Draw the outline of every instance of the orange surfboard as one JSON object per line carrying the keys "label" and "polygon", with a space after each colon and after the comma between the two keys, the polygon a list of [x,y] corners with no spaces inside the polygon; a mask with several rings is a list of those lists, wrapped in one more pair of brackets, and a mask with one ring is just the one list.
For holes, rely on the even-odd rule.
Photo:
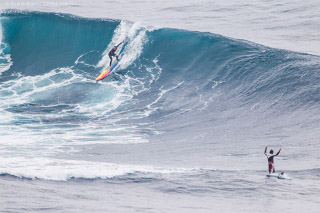
{"label": "orange surfboard", "polygon": [[102,80],[103,79],[113,71],[116,66],[117,66],[119,62],[122,58],[123,57],[119,56],[119,60],[116,60],[112,63],[111,68],[109,68],[103,71],[96,79],[96,81]]}

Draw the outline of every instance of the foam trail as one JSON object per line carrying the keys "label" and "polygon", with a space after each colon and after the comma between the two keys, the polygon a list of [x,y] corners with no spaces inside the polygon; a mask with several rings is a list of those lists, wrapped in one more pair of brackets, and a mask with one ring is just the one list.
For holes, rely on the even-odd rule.
{"label": "foam trail", "polygon": [[11,55],[4,52],[9,48],[8,44],[4,43],[3,31],[2,26],[2,22],[1,24],[2,19],[0,17],[0,76],[2,72],[6,71],[10,68],[12,64]]}
{"label": "foam trail", "polygon": [[111,42],[103,53],[102,59],[98,62],[97,67],[104,67],[108,66],[109,62],[109,58],[108,54],[112,47],[118,44],[123,40],[125,40],[124,45],[121,45],[117,52],[120,53],[120,52],[124,53],[124,56],[120,63],[121,69],[125,69],[135,60],[141,55],[143,49],[143,45],[147,42],[146,33],[148,31],[152,31],[153,29],[142,24],[138,22],[133,24],[127,21],[121,21],[121,22],[114,32],[114,34]]}
{"label": "foam trail", "polygon": [[146,115],[144,116],[149,116],[153,111],[157,110],[157,108],[153,108],[152,106],[159,102],[164,95],[169,92],[176,89],[177,88],[183,84],[185,82],[181,82],[179,83],[175,86],[172,87],[168,89],[163,89],[161,86],[159,96],[158,95],[157,99],[148,105],[147,106],[146,108],[148,109],[144,114]]}
{"label": "foam trail", "polygon": [[125,55],[121,61],[120,66],[121,70],[126,68],[141,55],[143,49],[143,45],[147,42],[146,33],[147,31],[152,29],[147,29],[146,26],[145,26],[140,23],[135,23],[131,28],[128,33],[128,42],[124,50]]}
{"label": "foam trail", "polygon": [[[109,58],[108,54],[112,47],[120,43],[121,41],[126,39],[126,36],[128,31],[132,25],[132,24],[126,21],[121,21],[118,27],[115,29],[113,37],[111,42],[107,47],[103,53],[103,55],[102,59],[98,62],[97,67],[105,67],[107,66],[109,62]],[[118,53],[123,47],[123,46],[122,44],[118,50]]]}
{"label": "foam trail", "polygon": [[16,157],[12,158],[1,158],[0,174],[9,174],[18,177],[36,179],[38,178],[47,180],[64,181],[72,178],[76,178],[97,179],[95,178],[105,179],[137,172],[165,174],[187,172],[187,169],[179,168],[173,168],[175,169],[157,167],[134,165],[127,165],[99,162],[68,160],[45,158],[33,158]]}
{"label": "foam trail", "polygon": [[[0,21],[0,42],[2,43],[3,38],[3,34],[2,25]],[[1,18],[0,20],[2,20]]]}
{"label": "foam trail", "polygon": [[[110,113],[110,111],[116,108],[124,101],[131,98],[131,94],[127,95],[122,91],[126,89],[131,85],[127,84],[120,86],[113,82],[102,85],[109,91],[116,90],[115,94],[110,101],[106,101],[101,95],[100,91],[91,91],[90,95],[99,94],[99,102],[94,104],[90,101],[84,101],[81,105],[69,104],[68,109],[60,111],[57,113],[34,114],[30,112],[18,115],[11,111],[5,109],[15,109],[19,106],[24,106],[28,107],[28,103],[33,103],[43,99],[45,100],[48,95],[47,91],[55,91],[66,86],[76,84],[89,84],[92,82],[80,74],[76,74],[72,68],[57,68],[43,75],[29,76],[23,76],[17,79],[7,81],[3,83],[0,92],[0,114],[2,119],[0,121],[0,132],[7,133],[0,135],[0,145],[2,154],[10,147],[16,151],[27,155],[31,151],[40,153],[44,155],[50,155],[59,151],[59,147],[71,142],[75,145],[87,143],[114,143],[118,144],[131,143],[144,143],[148,142],[140,134],[136,134],[136,126],[132,125],[128,126],[112,126],[113,119],[109,119],[110,125],[106,131],[101,126],[103,125],[98,122],[84,125],[80,124],[76,127],[74,132],[69,129],[68,133],[53,125],[47,123],[42,123],[42,120],[58,120],[68,116],[74,116],[80,114],[85,115],[90,114],[91,117]],[[44,107],[51,108],[59,108],[59,105],[65,105],[65,103],[57,100]],[[99,134],[99,140],[93,140],[92,135]],[[10,126],[18,120],[22,125]],[[57,139],[52,132],[59,133],[60,137]],[[37,132],[32,131],[33,128],[38,128],[41,127]],[[7,130],[7,125],[12,127],[9,133]],[[82,134],[79,134],[79,129],[83,129]],[[33,105],[32,109],[40,106]],[[123,130],[128,133],[123,135]],[[37,149],[33,150],[36,145]],[[111,96],[107,94],[105,97]]]}

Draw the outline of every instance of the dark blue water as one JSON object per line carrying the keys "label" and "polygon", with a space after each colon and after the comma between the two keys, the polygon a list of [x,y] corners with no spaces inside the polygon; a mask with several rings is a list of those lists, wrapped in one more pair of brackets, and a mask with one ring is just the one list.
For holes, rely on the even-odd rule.
{"label": "dark blue water", "polygon": [[[0,160],[1,182],[6,188],[1,200],[7,211],[70,211],[75,208],[91,211],[178,211],[200,212],[215,209],[231,212],[243,203],[249,206],[240,208],[241,211],[262,211],[265,205],[271,205],[271,209],[299,211],[306,208],[312,213],[319,206],[318,191],[320,107],[320,58],[316,56],[271,48],[246,41],[224,37],[216,34],[165,28],[156,28],[139,23],[105,19],[90,19],[62,14],[11,11],[2,13],[1,20],[2,30],[0,90]],[[286,172],[292,180],[279,180],[265,177],[267,165],[263,152],[266,144],[275,149],[282,147],[283,151],[276,160],[277,169]],[[119,43],[123,38],[125,42],[118,51],[124,55],[119,67],[100,83],[94,80],[109,63],[107,54],[112,46]],[[280,193],[272,195],[276,200],[269,201],[270,188],[276,188]],[[21,199],[29,204],[22,208],[11,206],[11,202],[21,205]],[[20,188],[25,189],[22,195],[16,191]],[[54,201],[62,204],[45,206]],[[42,201],[37,201],[40,192],[43,196]],[[108,199],[108,206],[99,204]],[[82,202],[87,202],[88,206],[81,208]],[[231,200],[234,204],[226,207]]]}

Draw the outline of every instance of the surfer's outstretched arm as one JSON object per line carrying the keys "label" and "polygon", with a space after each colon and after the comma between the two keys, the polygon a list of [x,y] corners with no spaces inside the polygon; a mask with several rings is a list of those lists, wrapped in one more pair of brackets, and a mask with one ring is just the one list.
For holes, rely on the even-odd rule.
{"label": "surfer's outstretched arm", "polygon": [[267,150],[267,145],[265,148],[264,154],[268,157],[267,152],[266,154]]}
{"label": "surfer's outstretched arm", "polygon": [[[114,47],[118,48],[123,42],[124,44],[124,40],[116,46]],[[118,59],[119,55],[115,54],[116,59],[119,60],[119,57]]]}
{"label": "surfer's outstretched arm", "polygon": [[118,48],[123,42],[124,44],[124,39],[122,42],[115,46]]}
{"label": "surfer's outstretched arm", "polygon": [[275,156],[279,155],[279,154],[281,150],[281,148],[280,148],[277,154],[273,155]]}

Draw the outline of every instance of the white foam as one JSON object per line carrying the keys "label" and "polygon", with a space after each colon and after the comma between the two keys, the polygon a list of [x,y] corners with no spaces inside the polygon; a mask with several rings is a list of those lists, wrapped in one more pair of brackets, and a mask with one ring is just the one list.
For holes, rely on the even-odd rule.
{"label": "white foam", "polygon": [[[32,76],[23,76],[19,78],[12,80],[7,81],[3,83],[2,88],[6,88],[4,89],[12,92],[11,96],[0,97],[1,102],[0,106],[18,104],[22,104],[28,101],[32,101],[32,96],[38,93],[46,91],[50,91],[52,89],[57,88],[68,85],[74,82],[87,82],[89,81],[78,74],[75,74],[71,68],[57,68],[47,73],[42,75]],[[61,73],[70,74],[71,77],[60,82],[55,82],[50,78]],[[47,80],[49,84],[41,86],[36,86],[36,84],[43,80]]]}
{"label": "white foam", "polygon": [[86,63],[83,61],[81,61],[81,58],[85,56],[90,53],[94,52],[96,52],[92,50],[92,51],[87,52],[79,56],[76,60],[74,64],[79,64],[80,63],[90,67],[97,67],[91,64]]}
{"label": "white foam", "polygon": [[86,161],[68,160],[45,158],[34,158],[16,157],[6,158],[0,157],[1,162],[0,167],[0,174],[9,174],[14,176],[34,179],[38,178],[48,180],[61,181],[65,181],[71,178],[81,178],[94,179],[98,178],[105,179],[137,172],[165,174],[174,173],[180,173],[188,171],[187,169],[177,168],[165,168],[148,166],[132,165],[126,165],[110,163]]}
{"label": "white foam", "polygon": [[[148,143],[147,136],[139,131],[143,125],[146,131],[153,131],[149,124],[144,124],[137,125],[133,124],[128,125],[116,123],[121,120],[131,118],[140,118],[146,116],[142,111],[135,112],[130,110],[126,111],[118,108],[125,105],[126,101],[131,101],[133,97],[141,92],[149,89],[152,82],[157,81],[161,73],[161,69],[157,64],[156,58],[154,61],[155,67],[145,67],[149,74],[142,77],[142,78],[130,77],[130,75],[119,75],[120,81],[105,81],[99,82],[99,89],[87,91],[85,98],[81,100],[81,104],[68,104],[73,110],[65,109],[58,113],[24,114],[15,113],[5,110],[13,106],[34,103],[42,99],[46,99],[50,92],[63,87],[76,83],[93,83],[94,81],[84,77],[82,74],[76,73],[73,67],[58,68],[44,74],[33,76],[24,76],[17,74],[17,79],[6,81],[1,85],[0,106],[0,133],[9,132],[11,134],[4,134],[0,135],[0,153],[6,156],[14,155],[18,153],[25,156],[35,155],[40,156],[53,156],[64,150],[63,147],[70,147],[70,145],[99,144],[117,144]],[[121,45],[125,54],[121,68],[125,68],[134,62],[140,56],[143,46],[146,41],[146,32],[150,29],[140,23],[134,23],[122,21],[115,31],[112,41],[105,51],[103,57],[100,61],[97,66],[104,66],[109,63],[108,52],[111,47],[126,38],[126,42],[125,46]],[[95,122],[86,122],[76,123],[75,127],[68,127],[68,131],[63,130],[59,125],[73,125],[72,121],[59,124],[44,122],[43,121],[52,119],[57,120],[62,119],[66,116],[75,116],[79,116],[83,115],[92,118]],[[74,64],[84,63],[81,59],[89,52],[78,57]],[[46,105],[45,107],[55,107],[56,102],[52,105]],[[77,147],[74,147],[73,151],[77,151]],[[57,77],[64,74],[64,77]]]}
{"label": "white foam", "polygon": [[164,95],[169,92],[176,89],[177,88],[181,86],[184,82],[184,81],[176,85],[167,89],[163,89],[163,85],[160,89],[160,92],[156,100],[155,100],[146,107],[148,110],[145,111],[145,116],[149,116],[153,111],[157,110],[157,108],[155,108],[152,106],[159,102]]}
{"label": "white foam", "polygon": [[[148,141],[144,134],[139,133],[139,127],[133,124],[127,125],[115,123],[123,118],[123,115],[117,116],[117,108],[125,102],[131,99],[136,92],[131,89],[130,78],[124,78],[124,82],[103,82],[99,84],[101,88],[89,91],[87,91],[85,99],[81,101],[81,104],[68,104],[73,110],[66,109],[58,113],[25,114],[13,113],[4,109],[14,106],[37,102],[37,101],[47,97],[51,91],[76,83],[93,83],[90,79],[85,78],[80,74],[75,73],[72,67],[65,68],[57,68],[45,74],[34,76],[21,76],[16,79],[4,82],[1,86],[0,105],[0,150],[1,154],[9,155],[19,153],[26,156],[33,154],[45,156],[52,156],[62,151],[61,147],[73,145],[96,144],[120,144],[147,143]],[[53,123],[43,123],[42,120],[58,119],[73,115],[78,116],[84,115],[94,119],[94,122],[83,122],[79,123],[74,127],[70,127],[67,132],[57,124]],[[68,121],[60,125],[73,125],[72,120],[69,124]],[[56,107],[56,104],[44,106],[47,107]],[[57,80],[58,75],[65,75]]]}
{"label": "white foam", "polygon": [[[118,45],[121,41],[126,39],[126,36],[128,31],[132,25],[130,22],[125,21],[121,21],[120,23],[115,30],[113,36],[111,43],[109,44],[105,50],[102,55],[103,55],[102,59],[98,62],[97,67],[106,67],[109,63],[109,59],[108,54],[111,49],[116,45]],[[123,47],[123,45],[120,45],[118,50],[116,51],[119,52],[120,52]]]}
{"label": "white foam", "polygon": [[125,55],[121,61],[120,66],[121,70],[126,68],[130,65],[141,55],[143,48],[144,45],[147,41],[146,31],[148,30],[151,31],[151,28],[147,29],[146,26],[140,23],[135,23],[133,25],[128,32],[128,42],[124,50]]}
{"label": "white foam", "polygon": [[3,34],[2,23],[3,18],[0,18],[0,76],[2,72],[6,71],[11,67],[13,63],[10,54],[5,54],[4,51],[7,47],[8,49],[8,44],[4,43],[3,38],[4,40]]}
{"label": "white foam", "polygon": [[107,67],[109,63],[109,58],[108,54],[112,47],[120,43],[123,39],[126,42],[118,48],[117,52],[120,53],[120,51],[123,55],[123,57],[119,64],[121,69],[125,69],[135,61],[142,53],[143,47],[147,40],[146,32],[156,29],[138,22],[133,24],[133,23],[126,21],[121,21],[119,25],[115,30],[111,43],[107,47],[103,53],[102,59],[98,62],[97,67]]}
{"label": "white foam", "polygon": [[[129,71],[127,75],[119,75],[115,73],[121,80],[119,81],[101,81],[98,83],[103,85],[108,89],[105,89],[109,91],[113,89],[115,90],[114,94],[115,94],[111,101],[102,100],[99,94],[99,99],[94,103],[88,103],[90,104],[83,103],[77,106],[79,112],[87,114],[112,117],[118,114],[116,109],[121,106],[125,105],[125,102],[133,100],[132,98],[142,92],[149,90],[152,83],[158,80],[160,76],[162,71],[161,67],[157,63],[157,58],[153,59],[154,66],[147,67],[143,65],[146,70],[149,74],[144,76],[140,78],[133,75],[134,77],[131,76],[131,71]],[[126,112],[126,116],[129,117],[141,118],[146,116],[146,114],[142,112],[136,112],[133,114],[129,112]],[[101,94],[105,91],[95,91]],[[123,114],[123,110],[119,110]],[[137,72],[140,70],[134,70]]]}
{"label": "white foam", "polygon": [[284,179],[291,180],[291,179],[286,173],[283,173],[279,174],[278,178],[280,179]]}

